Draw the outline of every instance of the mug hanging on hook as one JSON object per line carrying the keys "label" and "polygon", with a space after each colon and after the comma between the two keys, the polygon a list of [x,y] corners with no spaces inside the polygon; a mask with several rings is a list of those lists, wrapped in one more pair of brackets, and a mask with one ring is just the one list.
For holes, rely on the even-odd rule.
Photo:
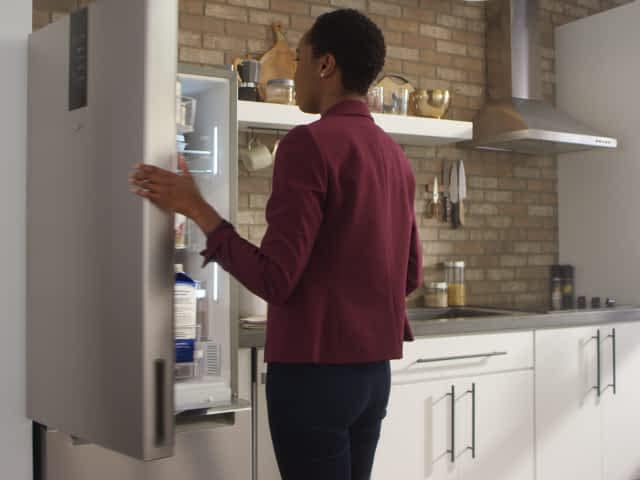
{"label": "mug hanging on hook", "polygon": [[240,157],[245,167],[249,171],[254,171],[269,167],[272,164],[273,160],[272,154],[268,147],[263,144],[258,137],[252,134],[246,148],[241,150]]}

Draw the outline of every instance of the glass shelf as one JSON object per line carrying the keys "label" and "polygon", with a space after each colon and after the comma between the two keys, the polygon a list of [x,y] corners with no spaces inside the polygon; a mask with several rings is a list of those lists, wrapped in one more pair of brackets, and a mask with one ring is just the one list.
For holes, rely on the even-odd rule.
{"label": "glass shelf", "polygon": [[186,155],[199,156],[213,156],[212,152],[208,151],[200,150],[184,150],[182,153]]}

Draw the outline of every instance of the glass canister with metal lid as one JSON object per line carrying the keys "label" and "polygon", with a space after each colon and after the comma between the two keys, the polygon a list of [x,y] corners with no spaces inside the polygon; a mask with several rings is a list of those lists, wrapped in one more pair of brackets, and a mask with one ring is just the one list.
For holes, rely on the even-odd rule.
{"label": "glass canister with metal lid", "polygon": [[445,269],[445,279],[448,285],[448,302],[449,306],[466,306],[465,273],[465,261],[449,261],[444,263]]}
{"label": "glass canister with metal lid", "polygon": [[448,308],[448,287],[447,283],[443,282],[433,282],[426,284],[425,293],[425,306],[429,308]]}
{"label": "glass canister with metal lid", "polygon": [[266,89],[266,101],[270,103],[275,103],[289,105],[295,105],[295,90],[294,81],[289,79],[272,79],[267,82]]}

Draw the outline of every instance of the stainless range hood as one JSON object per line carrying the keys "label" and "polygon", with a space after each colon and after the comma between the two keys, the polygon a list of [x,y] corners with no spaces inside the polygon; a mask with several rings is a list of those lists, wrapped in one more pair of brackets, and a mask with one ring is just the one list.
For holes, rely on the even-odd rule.
{"label": "stainless range hood", "polygon": [[527,154],[542,155],[564,153],[599,148],[617,148],[617,139],[600,135],[566,114],[555,109],[542,99],[540,72],[541,64],[538,49],[538,25],[539,5],[538,0],[488,0],[487,5],[487,87],[488,98],[487,103],[474,118],[473,140],[459,145],[480,149],[517,152]]}

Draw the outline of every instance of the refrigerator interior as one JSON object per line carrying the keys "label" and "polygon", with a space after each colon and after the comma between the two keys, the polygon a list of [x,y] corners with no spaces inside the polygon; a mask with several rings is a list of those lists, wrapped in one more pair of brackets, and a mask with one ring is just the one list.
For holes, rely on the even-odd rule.
{"label": "refrigerator interior", "polygon": [[[203,357],[191,363],[176,363],[176,372],[184,371],[186,378],[177,378],[175,386],[175,412],[229,404],[232,396],[231,389],[231,343],[232,279],[214,262],[202,268],[203,257],[200,252],[206,248],[206,237],[192,221],[178,216],[175,226],[177,230],[174,258],[174,263],[183,266],[184,271],[196,282],[198,329],[199,340]],[[183,105],[187,104],[189,110],[194,109],[193,122],[188,118],[184,121],[177,114],[177,149],[181,150],[190,172],[205,199],[214,206],[223,218],[228,218],[236,212],[232,205],[232,184],[229,180],[231,167],[230,156],[233,151],[229,110],[232,85],[229,79],[182,73],[178,75]]]}

